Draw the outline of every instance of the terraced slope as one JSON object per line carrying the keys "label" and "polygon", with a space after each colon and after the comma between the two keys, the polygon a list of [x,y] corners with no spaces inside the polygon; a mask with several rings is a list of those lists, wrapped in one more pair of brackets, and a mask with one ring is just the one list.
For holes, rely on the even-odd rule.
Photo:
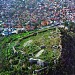
{"label": "terraced slope", "polygon": [[[35,31],[31,32],[21,33],[17,35],[15,34],[12,35],[8,37],[8,36],[2,38],[0,46],[1,50],[1,57],[2,57],[0,61],[0,66],[1,64],[0,69],[1,67],[0,72],[2,74],[14,75],[13,74],[17,75],[21,75],[25,74],[28,75],[32,75],[32,73],[36,70],[38,70],[43,68],[46,66],[44,66],[38,63],[43,63],[47,62],[49,63],[46,67],[48,66],[51,68],[55,66],[58,61],[59,58],[61,53],[60,52],[60,46],[59,48],[60,42],[60,33],[59,29],[55,28],[49,28],[51,29],[46,29],[34,32]],[[32,63],[31,65],[31,61],[30,63],[29,59],[32,59],[31,58],[39,61],[36,63]],[[48,71],[47,69],[47,71],[46,74]],[[41,74],[43,73],[42,71]]]}

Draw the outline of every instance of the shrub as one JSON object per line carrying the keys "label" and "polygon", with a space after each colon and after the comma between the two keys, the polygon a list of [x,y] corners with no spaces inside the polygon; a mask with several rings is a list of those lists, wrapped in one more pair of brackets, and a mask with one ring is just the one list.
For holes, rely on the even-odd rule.
{"label": "shrub", "polygon": [[15,65],[17,65],[19,61],[18,58],[17,60],[13,60],[12,64]]}

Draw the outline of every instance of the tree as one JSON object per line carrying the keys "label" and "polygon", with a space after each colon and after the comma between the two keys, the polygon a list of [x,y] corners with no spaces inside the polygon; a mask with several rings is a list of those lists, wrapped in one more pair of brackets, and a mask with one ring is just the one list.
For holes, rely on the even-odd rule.
{"label": "tree", "polygon": [[68,27],[68,30],[71,31],[75,31],[75,23],[71,21],[70,22],[66,21],[64,23],[65,28],[66,27]]}
{"label": "tree", "polygon": [[64,24],[64,26],[68,26],[69,25],[67,21],[65,21]]}
{"label": "tree", "polygon": [[73,26],[74,28],[74,22],[71,22],[70,20],[69,25],[69,29],[70,31],[74,29]]}

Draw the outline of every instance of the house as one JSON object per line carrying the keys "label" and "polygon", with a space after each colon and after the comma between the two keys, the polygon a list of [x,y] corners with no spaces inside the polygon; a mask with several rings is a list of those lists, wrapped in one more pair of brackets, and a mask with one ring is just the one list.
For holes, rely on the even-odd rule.
{"label": "house", "polygon": [[0,22],[0,26],[2,26],[3,22],[1,20]]}
{"label": "house", "polygon": [[40,59],[38,59],[37,64],[37,65],[42,66],[44,66],[44,61]]}
{"label": "house", "polygon": [[12,32],[12,34],[18,34],[18,32],[15,28]]}
{"label": "house", "polygon": [[0,34],[3,30],[3,28],[0,28]]}
{"label": "house", "polygon": [[4,36],[13,34],[17,34],[19,32],[14,28],[4,28],[3,32],[1,34]]}
{"label": "house", "polygon": [[31,58],[30,57],[29,62],[31,65],[35,64],[40,66],[43,67],[50,65],[49,64],[49,62],[46,62],[40,59],[37,59]]}
{"label": "house", "polygon": [[3,24],[4,29],[5,28],[8,28],[8,25],[7,24]]}
{"label": "house", "polygon": [[29,62],[32,66],[32,64],[37,64],[38,59],[35,59],[31,58],[30,57]]}
{"label": "house", "polygon": [[[14,28],[16,28],[16,31],[13,31],[17,33],[24,32],[26,30],[25,27],[22,26],[22,25],[19,24],[19,25],[15,26]],[[17,31],[17,32],[16,31]]]}
{"label": "house", "polygon": [[27,31],[28,29],[28,31],[32,29],[31,28],[30,25],[26,25],[25,27]]}
{"label": "house", "polygon": [[10,31],[3,31],[1,34],[4,36],[11,35],[13,33]]}
{"label": "house", "polygon": [[27,25],[25,27],[27,31],[34,30],[35,28],[35,26]]}
{"label": "house", "polygon": [[45,26],[49,24],[50,23],[46,20],[43,20],[41,23],[42,26]]}

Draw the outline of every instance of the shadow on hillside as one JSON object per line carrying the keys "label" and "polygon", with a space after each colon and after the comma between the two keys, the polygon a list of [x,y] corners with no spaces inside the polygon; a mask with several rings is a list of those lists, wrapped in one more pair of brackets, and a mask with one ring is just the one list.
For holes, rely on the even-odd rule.
{"label": "shadow on hillside", "polygon": [[[62,36],[61,36],[61,45],[62,45],[62,51],[61,51],[61,55],[59,59],[59,63],[57,64],[57,66],[55,70],[49,70],[49,72],[48,75],[75,75],[75,36],[74,35],[71,35],[71,33],[68,34],[68,32],[61,31],[61,34]],[[73,34],[73,33],[72,33]],[[75,33],[74,33],[75,34]]]}

